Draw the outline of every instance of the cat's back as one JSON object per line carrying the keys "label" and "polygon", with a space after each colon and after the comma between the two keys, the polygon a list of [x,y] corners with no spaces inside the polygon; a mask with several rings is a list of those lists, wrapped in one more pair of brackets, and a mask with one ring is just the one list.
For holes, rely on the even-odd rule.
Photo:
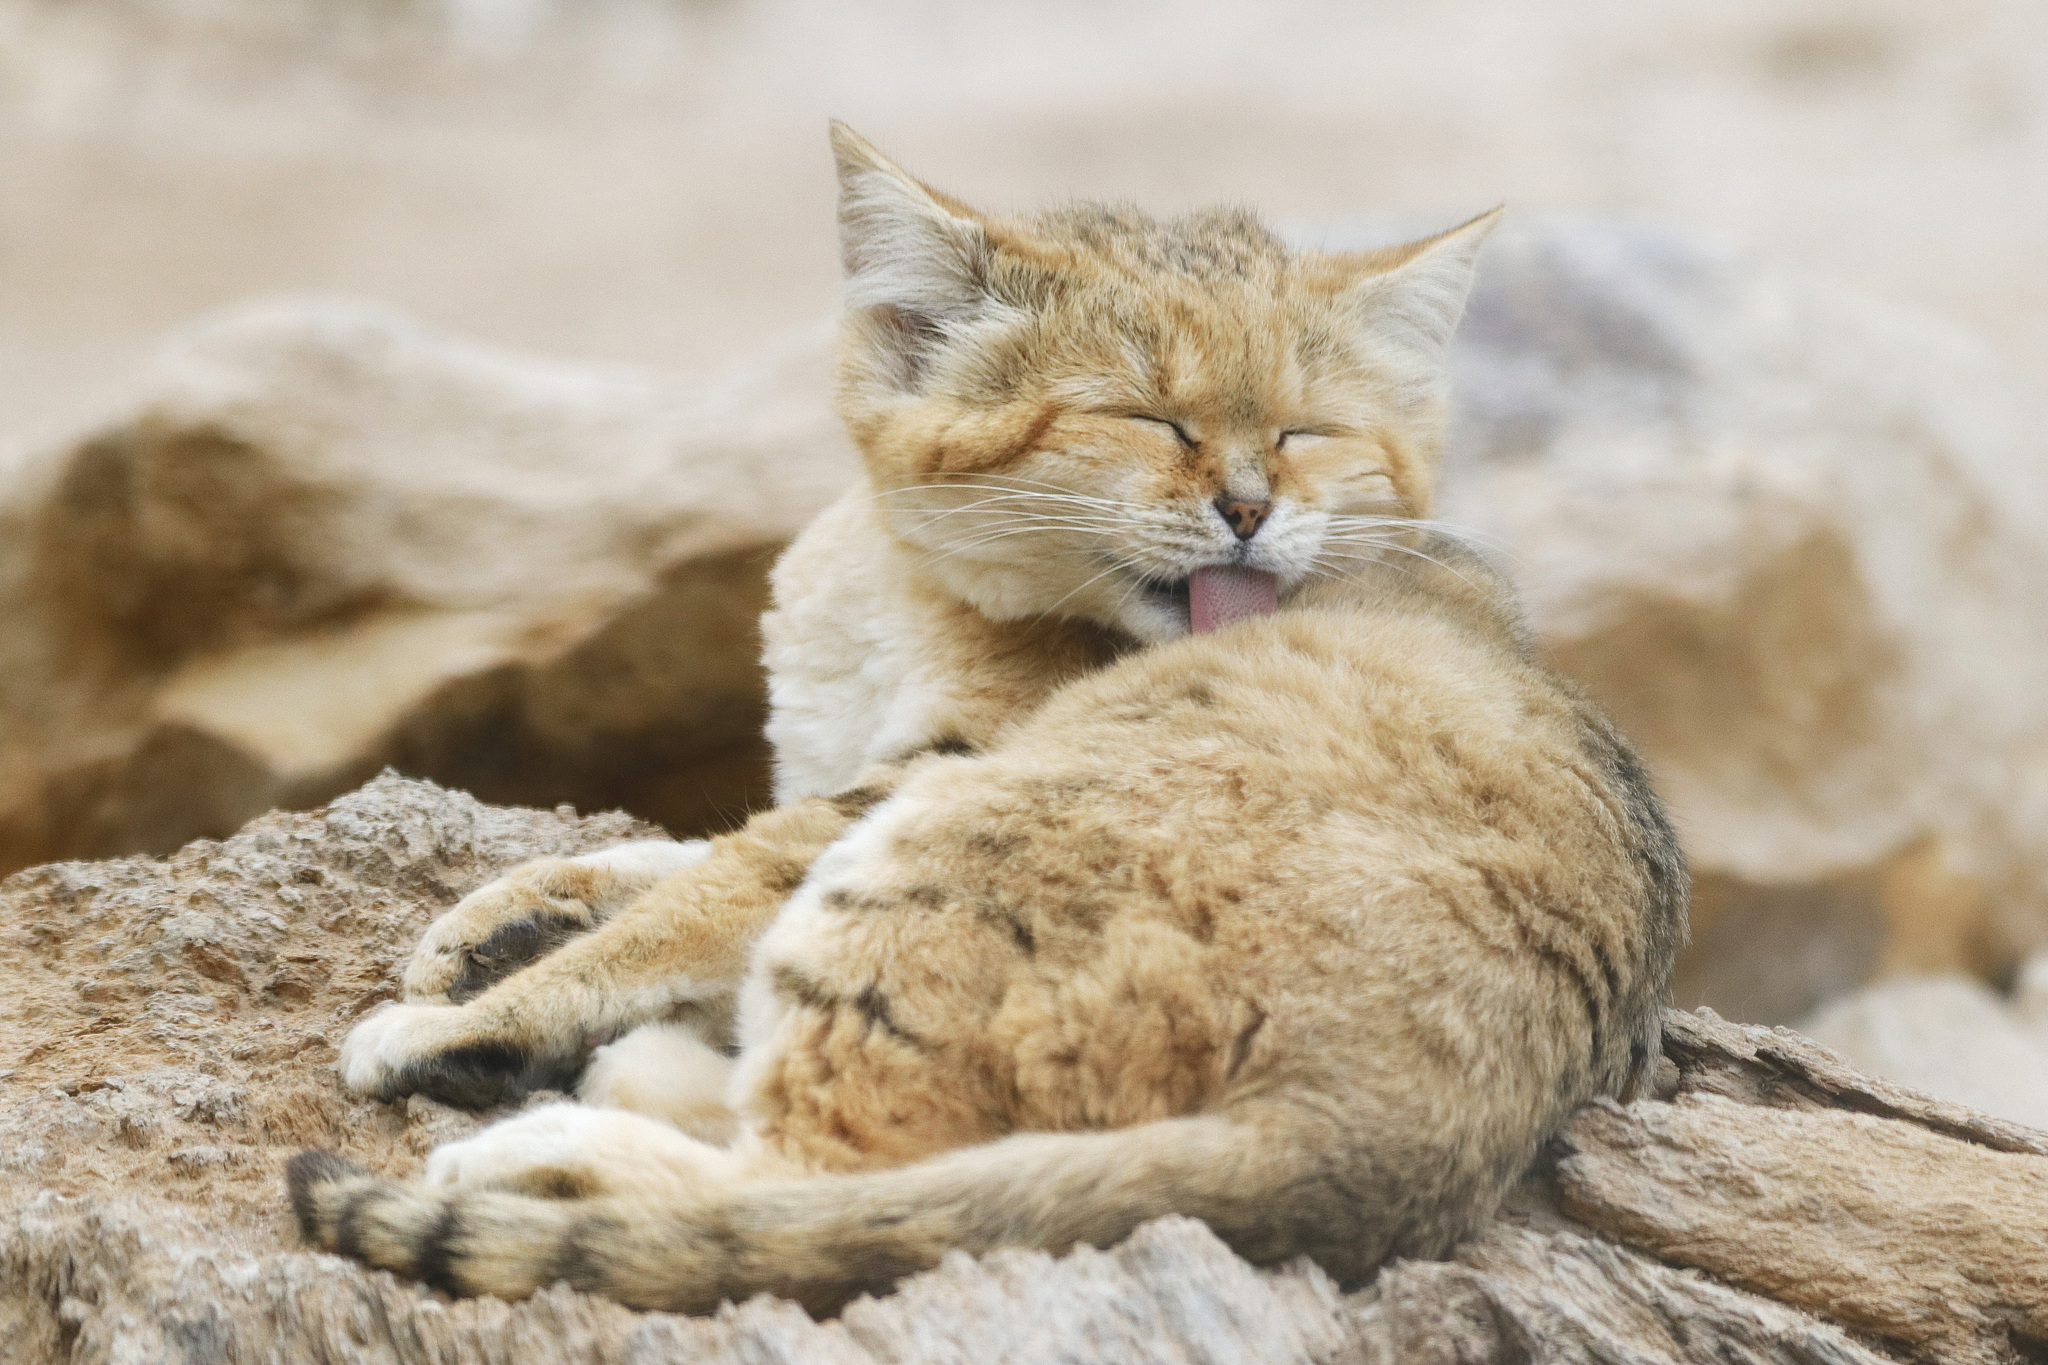
{"label": "cat's back", "polygon": [[1402,592],[1379,604],[1337,604],[1292,611],[1150,652],[1062,692],[1012,742],[1025,761],[1128,774],[1126,819],[1176,847],[1211,849],[1245,871],[1244,932],[1255,937],[1312,923],[1342,936],[1361,959],[1343,970],[1394,977],[1430,962],[1473,975],[1496,969],[1569,984],[1567,1016],[1596,1033],[1637,1030],[1654,1011],[1685,933],[1686,873],[1673,834],[1636,755],[1581,690],[1530,656],[1511,617]]}
{"label": "cat's back", "polygon": [[[1118,1126],[1288,1075],[1307,1085],[1428,1093],[1430,1076],[1491,1077],[1500,1104],[1554,1108],[1560,1097],[1622,1088],[1643,1062],[1684,916],[1683,868],[1628,751],[1575,691],[1523,655],[1508,635],[1466,616],[1400,609],[1301,609],[1143,652],[1066,687],[983,756],[930,762],[812,879],[818,912],[800,954],[809,973],[883,982],[900,1027],[922,1036],[959,1028],[975,1055],[1000,1055],[1001,1088],[1022,1096],[1031,1126]],[[1515,1075],[1499,1037],[1535,1038],[1551,1061]],[[1048,1067],[1031,1061],[1048,1037],[1087,1062]],[[1088,1092],[1103,1097],[1093,1110],[1072,1108]]]}
{"label": "cat's back", "polygon": [[[982,779],[998,787],[1048,766],[1097,775],[1164,827],[1233,812],[1238,841],[1254,837],[1259,825],[1244,818],[1264,802],[1279,802],[1297,816],[1378,822],[1386,839],[1424,833],[1436,847],[1449,837],[1492,838],[1564,847],[1615,835],[1604,798],[1620,777],[1605,770],[1603,724],[1576,689],[1525,655],[1510,636],[1452,613],[1325,606],[1296,610],[1156,648],[1061,690],[994,753]],[[1299,821],[1275,825],[1275,835],[1301,834]]]}

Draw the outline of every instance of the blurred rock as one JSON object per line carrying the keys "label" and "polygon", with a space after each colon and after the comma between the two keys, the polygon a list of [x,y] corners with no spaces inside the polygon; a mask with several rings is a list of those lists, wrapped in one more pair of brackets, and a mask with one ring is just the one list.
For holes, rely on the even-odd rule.
{"label": "blurred rock", "polygon": [[[830,412],[823,331],[724,386],[690,387],[640,371],[526,361],[449,342],[363,308],[259,308],[212,324],[174,345],[129,412],[0,496],[0,866],[176,845],[226,832],[259,810],[325,800],[388,763],[498,800],[622,807],[687,834],[765,798],[753,622],[772,550],[855,474]],[[1668,231],[1542,219],[1505,229],[1490,247],[1455,356],[1457,410],[1440,514],[1500,545],[1550,656],[1594,691],[1650,759],[1699,875],[1695,948],[1681,967],[1680,997],[1745,1019],[1788,1023],[1883,971],[2009,975],[2048,921],[2048,497],[2038,418],[1992,356],[1942,324],[1837,294]]]}
{"label": "blurred rock", "polygon": [[690,386],[623,369],[533,362],[444,340],[376,309],[332,304],[258,306],[209,322],[171,345],[128,410],[0,493],[0,870],[58,858],[173,849],[192,837],[224,835],[266,808],[314,805],[390,764],[501,800],[634,808],[682,834],[725,822],[767,790],[755,622],[764,601],[764,574],[781,542],[848,481],[851,460],[830,417],[823,349],[809,342],[722,387]]}
{"label": "blurred rock", "polygon": [[[1198,1222],[1163,1218],[1107,1252],[962,1254],[823,1325],[768,1296],[702,1319],[640,1313],[557,1286],[522,1302],[455,1301],[343,1259],[301,1252],[282,1196],[281,1162],[303,1144],[331,1145],[391,1176],[412,1175],[431,1146],[472,1131],[482,1118],[417,1098],[386,1106],[340,1092],[332,1045],[361,1012],[392,993],[404,955],[423,925],[466,891],[527,856],[577,853],[646,833],[630,818],[494,808],[429,784],[385,776],[313,813],[267,815],[227,841],[195,843],[169,859],[57,864],[0,882],[0,1337],[9,1365],[107,1365],[137,1361],[401,1363],[822,1361],[850,1364],[1077,1359],[1141,1362],[1329,1360],[1457,1365],[1528,1360],[1881,1364],[1871,1340],[1914,1360],[2007,1362],[2039,1341],[2048,1138],[1860,1075],[1805,1039],[1668,1012],[1664,1099],[1589,1107],[1568,1130],[1557,1169],[1532,1172],[1499,1218],[1444,1263],[1398,1263],[1352,1294],[1303,1261],[1265,1272],[1240,1261]],[[1825,1252],[1846,1237],[1858,1254],[1837,1266]]]}
{"label": "blurred rock", "polygon": [[1762,1022],[1789,1022],[1880,971],[2009,973],[2048,930],[2048,537],[2048,460],[2042,460],[2043,415],[1987,349],[1937,321],[1848,297],[1666,231],[1609,223],[1543,221],[1502,232],[1489,247],[1456,352],[1458,409],[1440,516],[1478,528],[1502,548],[1550,657],[1591,689],[1648,758],[1698,875],[1694,950],[1681,966],[1680,999]]}
{"label": "blurred rock", "polygon": [[2035,956],[2021,972],[2015,997],[2003,997],[1973,979],[1951,976],[1905,976],[1872,985],[1828,1005],[1798,1025],[1800,1031],[1844,1055],[1853,1065],[1938,1097],[2039,1128],[2048,1129],[2048,956]]}

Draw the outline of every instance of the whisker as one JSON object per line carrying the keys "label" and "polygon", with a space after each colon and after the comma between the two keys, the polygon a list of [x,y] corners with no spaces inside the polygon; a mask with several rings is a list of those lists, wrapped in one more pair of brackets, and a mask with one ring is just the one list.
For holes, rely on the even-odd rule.
{"label": "whisker", "polygon": [[[923,512],[925,518],[924,525],[931,525],[964,512],[969,512],[1007,502],[1007,497],[985,499],[942,511],[935,509],[915,509]],[[990,513],[985,515],[1007,515],[1019,518],[1052,515],[1038,510],[1026,508],[1000,513]],[[1095,516],[1086,518],[1104,524],[1128,524],[1128,517]],[[1097,510],[1085,507],[1080,510],[1056,514],[1076,519],[1083,519],[1083,514]]]}
{"label": "whisker", "polygon": [[1084,528],[1051,528],[1041,525],[1030,525],[994,531],[969,541],[948,544],[942,548],[946,554],[960,553],[1010,537],[1055,529],[1072,530],[1080,534],[1106,535],[1111,533]]}
{"label": "whisker", "polygon": [[[1423,552],[1395,542],[1388,542],[1379,548],[1400,552],[1434,565],[1458,578],[1469,586],[1479,587],[1470,577],[1451,565]],[[1348,555],[1329,553],[1330,558],[1384,564],[1389,562],[1377,556],[1359,555]],[[1317,558],[1324,558],[1324,552],[1319,552]]]}
{"label": "whisker", "polygon": [[[1013,475],[994,475],[990,477],[1042,489],[1050,489],[1062,496],[1092,497],[1093,496],[1076,494],[1060,485],[1038,480],[1033,480]],[[1119,505],[1136,505],[1121,502]],[[992,487],[1000,485],[986,485]]]}
{"label": "whisker", "polygon": [[1120,560],[1112,563],[1109,567],[1080,584],[1039,613],[1040,617],[1049,616],[1074,595],[1082,591],[1103,577],[1116,572],[1138,573],[1138,567]]}
{"label": "whisker", "polygon": [[[1129,526],[1135,524],[1130,519],[1030,510],[1026,511],[992,511],[984,514],[984,524],[1025,524],[1100,526]],[[935,517],[922,524],[929,526],[945,518]]]}
{"label": "whisker", "polygon": [[1339,533],[1365,529],[1401,528],[1430,532],[1464,544],[1505,553],[1505,545],[1498,537],[1466,525],[1435,520],[1411,518],[1387,518],[1347,515],[1331,515],[1327,524]]}
{"label": "whisker", "polygon": [[[1111,519],[1066,517],[1032,513],[1026,514],[991,514],[987,519],[974,525],[956,528],[969,537],[1013,528],[1070,531],[1081,534],[1104,535],[1126,528],[1127,523]],[[926,522],[923,527],[930,528],[935,522]]]}
{"label": "whisker", "polygon": [[1079,493],[1050,484],[1041,485],[1045,491],[1029,488],[1017,488],[998,483],[988,483],[975,480],[963,480],[953,482],[906,486],[901,488],[876,491],[872,496],[877,499],[922,491],[978,491],[996,493],[1005,497],[1024,499],[1034,498],[1077,503],[1096,507],[1126,509],[1143,508],[1143,504]]}

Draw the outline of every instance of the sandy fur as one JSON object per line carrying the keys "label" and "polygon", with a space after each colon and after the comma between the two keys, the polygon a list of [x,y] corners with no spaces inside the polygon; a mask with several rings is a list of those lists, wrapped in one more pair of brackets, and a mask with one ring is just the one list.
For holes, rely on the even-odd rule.
{"label": "sandy fur", "polygon": [[[1519,654],[1508,617],[1450,574],[1386,570],[1263,620],[1138,654],[1068,687],[982,755],[924,757],[822,857],[753,944],[737,1011],[741,1051],[731,1093],[746,1130],[725,1163],[689,1160],[690,1178],[617,1195],[552,1132],[479,1137],[491,1157],[461,1182],[358,1199],[344,1180],[317,1181],[302,1197],[314,1235],[336,1240],[347,1219],[383,1221],[347,1235],[382,1265],[438,1275],[465,1292],[524,1292],[557,1275],[642,1305],[696,1310],[767,1287],[825,1309],[957,1247],[1112,1241],[1159,1212],[1193,1212],[1259,1260],[1307,1252],[1350,1281],[1391,1255],[1439,1255],[1490,1209],[1572,1107],[1596,1093],[1626,1093],[1655,1054],[1656,1016],[1683,927],[1683,884],[1673,847],[1623,746],[1579,697]],[[589,1208],[564,1222],[549,1189]]]}
{"label": "sandy fur", "polygon": [[[923,186],[838,129],[848,293],[839,401],[869,480],[817,521],[779,565],[766,636],[781,805],[601,917],[556,914],[600,868],[534,864],[472,898],[429,941],[442,958],[567,935],[463,1004],[427,989],[359,1025],[342,1051],[352,1088],[482,1103],[582,1077],[585,1097],[621,1108],[542,1110],[486,1131],[405,1188],[312,1153],[293,1164],[292,1199],[309,1237],[455,1292],[520,1294],[558,1278],[641,1306],[698,1311],[768,1289],[824,1312],[958,1249],[1110,1243],[1164,1212],[1199,1215],[1244,1255],[1267,1262],[1307,1253],[1351,1283],[1392,1255],[1437,1256],[1485,1215],[1578,1102],[1631,1090],[1656,1054],[1657,1014],[1685,928],[1685,869],[1629,748],[1577,692],[1529,657],[1505,583],[1425,521],[1443,417],[1442,358],[1487,222],[1370,256],[1290,255],[1248,215],[1222,211],[1166,222],[1092,205],[1020,220],[993,220]],[[1279,613],[1194,637],[1173,584],[1218,563],[1273,573]],[[737,1050],[722,1096],[738,1133],[713,1146],[644,1116],[715,1122],[716,1048]],[[1225,502],[1270,506],[1255,535],[1235,535]]]}
{"label": "sandy fur", "polygon": [[718,1145],[729,1143],[738,1133],[738,1120],[727,1102],[733,1062],[705,1043],[693,1030],[677,1024],[647,1024],[594,1051],[576,1090],[577,1098],[587,1105],[657,1118],[690,1136]]}

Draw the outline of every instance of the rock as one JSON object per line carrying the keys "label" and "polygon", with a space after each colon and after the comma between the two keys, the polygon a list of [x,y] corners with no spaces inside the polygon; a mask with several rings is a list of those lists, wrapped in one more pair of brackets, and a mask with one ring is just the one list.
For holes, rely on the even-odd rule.
{"label": "rock", "polygon": [[280,1359],[356,1362],[679,1362],[714,1365],[771,1360],[840,1365],[907,1365],[1083,1359],[1129,1365],[1254,1365],[1311,1360],[1456,1365],[1530,1358],[1589,1363],[1619,1359],[1880,1365],[1885,1360],[1840,1329],[1768,1300],[1663,1267],[1633,1251],[1572,1234],[1540,1235],[1499,1224],[1448,1264],[1405,1264],[1386,1271],[1375,1290],[1346,1297],[1312,1264],[1264,1273],[1237,1259],[1198,1221],[1162,1218],[1108,1253],[1083,1249],[1060,1258],[1013,1250],[975,1259],[957,1255],[883,1299],[857,1301],[837,1322],[815,1323],[793,1304],[764,1297],[700,1320],[639,1313],[556,1286],[515,1305],[489,1299],[447,1302],[338,1258],[300,1254],[241,1255],[208,1247],[186,1216],[154,1214],[133,1201],[86,1208],[50,1197],[13,1218],[0,1252],[0,1321],[23,1364],[188,1358],[229,1365]]}
{"label": "rock", "polygon": [[1878,983],[1828,1005],[1798,1026],[1800,1031],[1841,1054],[1858,1067],[1935,1096],[2035,1127],[2048,1129],[2048,957],[2036,956],[2021,970],[2017,994],[2009,1000],[1974,980],[1956,976],[1909,976]]}
{"label": "rock", "polygon": [[2048,464],[2039,457],[2043,415],[1984,347],[1939,322],[1841,295],[1664,230],[1554,219],[1502,232],[1489,247],[1455,353],[1458,406],[1440,516],[1476,528],[1501,548],[1548,655],[1593,692],[1650,761],[1696,871],[1695,950],[1680,969],[1680,1004],[1709,1003],[1745,1019],[1788,1023],[1879,971],[2009,973],[2048,928],[2048,595]]}
{"label": "rock", "polygon": [[1355,1359],[1386,1365],[1453,1365],[1531,1360],[1573,1362],[1729,1360],[1874,1365],[1886,1359],[1844,1331],[1796,1309],[1670,1268],[1627,1248],[1572,1232],[1535,1233],[1501,1220],[1445,1263],[1403,1263],[1383,1272],[1373,1290],[1359,1297]]}
{"label": "rock", "polygon": [[196,843],[170,858],[47,866],[0,882],[0,1193],[0,1337],[11,1365],[95,1365],[148,1360],[477,1363],[817,1361],[861,1365],[1085,1359],[1124,1362],[1701,1362],[2003,1362],[2036,1357],[2048,1271],[2048,1136],[1875,1080],[1799,1036],[1672,1011],[1660,1098],[1588,1107],[1495,1221],[1445,1263],[1394,1263],[1369,1287],[1347,1294],[1307,1262],[1263,1271],[1238,1260],[1199,1222],[1163,1218],[1106,1252],[962,1254],[825,1324],[766,1296],[702,1319],[638,1313],[557,1286],[520,1303],[447,1299],[352,1262],[301,1251],[284,1206],[279,1167],[302,1144],[333,1145],[382,1172],[410,1175],[433,1144],[470,1132],[482,1118],[417,1098],[384,1106],[341,1094],[331,1045],[359,1013],[391,994],[404,952],[433,914],[508,864],[529,856],[576,853],[647,833],[631,818],[495,808],[429,784],[386,775],[317,811],[267,815],[226,841]]}
{"label": "rock", "polygon": [[1861,1073],[1836,1054],[1791,1030],[1728,1025],[1707,1009],[1695,1013],[1665,1012],[1664,1052],[1676,1067],[1669,1091],[1713,1095],[1758,1107],[1807,1110],[1838,1109],[1912,1123],[1942,1135],[1996,1151],[2048,1157],[2048,1133],[1909,1089],[1887,1079]]}
{"label": "rock", "polygon": [[824,351],[813,341],[720,385],[688,385],[630,369],[537,362],[448,341],[373,308],[336,304],[272,304],[222,316],[172,343],[127,409],[88,438],[17,471],[0,508],[0,872],[59,858],[171,850],[195,836],[223,836],[266,808],[313,806],[391,764],[499,799],[633,808],[683,833],[730,821],[767,790],[755,624],[776,548],[848,480],[851,458],[829,414]]}
{"label": "rock", "polygon": [[1891,1343],[1919,1359],[1986,1364],[2038,1359],[2048,1334],[2048,1159],[1991,1151],[1907,1124],[1846,1112],[1771,1112],[1704,1094],[1624,1109],[1607,1101],[1588,1107],[1570,1128],[1571,1154],[1557,1170],[1563,1205],[1569,1213],[1666,1261],[1697,1267],[1751,1291],[1828,1316],[1867,1338]]}
{"label": "rock", "polygon": [[331,1074],[336,1045],[357,1016],[392,995],[403,959],[431,919],[498,871],[532,856],[580,853],[653,832],[632,818],[498,808],[427,784],[386,775],[317,812],[264,816],[224,843],[195,842],[169,859],[47,865],[0,882],[0,1205],[21,1208],[39,1191],[149,1191],[157,1200],[196,1208],[226,1235],[254,1227],[273,1237],[279,1163],[298,1146],[335,1141],[400,1170],[436,1143],[474,1130],[477,1117],[422,1100],[398,1109],[347,1099]]}

